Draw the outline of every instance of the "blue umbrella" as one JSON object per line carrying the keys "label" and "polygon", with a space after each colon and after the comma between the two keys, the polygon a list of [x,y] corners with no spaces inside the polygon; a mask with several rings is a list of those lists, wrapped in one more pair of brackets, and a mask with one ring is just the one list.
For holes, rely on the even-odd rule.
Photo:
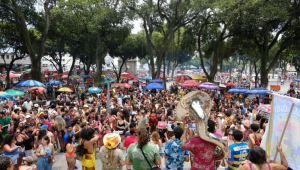
{"label": "blue umbrella", "polygon": [[90,87],[88,90],[89,93],[100,93],[101,91],[101,89],[97,87]]}
{"label": "blue umbrella", "polygon": [[144,88],[147,89],[164,89],[166,88],[162,85],[158,83],[150,83]]}
{"label": "blue umbrella", "polygon": [[147,80],[151,80],[152,78],[150,76],[146,76],[141,79]]}
{"label": "blue umbrella", "polygon": [[[116,81],[116,79],[111,79],[109,82],[112,83]],[[105,80],[103,84],[107,84],[108,82],[109,81]]]}
{"label": "blue umbrella", "polygon": [[17,84],[17,86],[30,87],[46,87],[44,84],[38,81],[34,80],[25,80],[27,81],[23,81]]}
{"label": "blue umbrella", "polygon": [[300,79],[292,79],[293,82],[300,82]]}
{"label": "blue umbrella", "polygon": [[46,84],[50,85],[58,85],[62,84],[61,81],[51,81]]}
{"label": "blue umbrella", "polygon": [[245,93],[249,90],[246,88],[240,87],[236,87],[234,88],[233,88],[229,90],[228,89],[228,93]]}
{"label": "blue umbrella", "polygon": [[83,77],[84,79],[89,78],[94,78],[90,75],[84,75]]}
{"label": "blue umbrella", "polygon": [[153,79],[155,80],[151,80],[150,83],[163,83],[164,81],[160,79]]}
{"label": "blue umbrella", "polygon": [[248,94],[262,94],[271,93],[273,92],[265,88],[255,88],[250,90],[249,90],[245,93]]}

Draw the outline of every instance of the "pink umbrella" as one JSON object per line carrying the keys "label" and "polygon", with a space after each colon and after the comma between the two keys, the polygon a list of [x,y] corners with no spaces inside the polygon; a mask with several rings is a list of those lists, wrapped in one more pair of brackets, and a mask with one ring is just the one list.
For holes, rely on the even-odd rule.
{"label": "pink umbrella", "polygon": [[63,74],[62,79],[64,79],[68,78],[68,75],[64,75]]}
{"label": "pink umbrella", "polygon": [[129,88],[133,87],[129,84],[127,83],[123,83],[118,85],[120,87]]}
{"label": "pink umbrella", "polygon": [[195,80],[187,80],[182,83],[178,85],[180,86],[185,87],[196,87],[200,85],[202,83],[200,83]]}

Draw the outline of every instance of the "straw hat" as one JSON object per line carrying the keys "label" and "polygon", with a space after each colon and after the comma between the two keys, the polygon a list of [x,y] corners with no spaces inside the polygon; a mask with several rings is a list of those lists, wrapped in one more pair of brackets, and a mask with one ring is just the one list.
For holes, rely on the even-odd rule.
{"label": "straw hat", "polygon": [[121,139],[120,135],[118,135],[113,133],[109,133],[105,135],[103,139],[103,142],[105,146],[109,149],[114,149],[120,144],[121,140]]}

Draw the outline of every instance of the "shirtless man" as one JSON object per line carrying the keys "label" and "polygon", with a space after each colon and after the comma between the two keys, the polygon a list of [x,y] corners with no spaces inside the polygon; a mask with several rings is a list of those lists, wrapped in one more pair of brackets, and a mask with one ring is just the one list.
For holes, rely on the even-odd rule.
{"label": "shirtless man", "polygon": [[251,124],[250,126],[250,130],[251,134],[249,136],[249,146],[250,150],[253,146],[257,145],[260,145],[260,143],[262,139],[262,135],[260,134],[259,133],[259,128],[258,124]]}

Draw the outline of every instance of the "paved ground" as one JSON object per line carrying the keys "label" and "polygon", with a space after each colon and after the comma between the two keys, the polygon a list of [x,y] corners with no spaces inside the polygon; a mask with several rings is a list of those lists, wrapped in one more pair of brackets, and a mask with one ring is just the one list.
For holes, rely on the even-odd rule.
{"label": "paved ground", "polygon": [[[54,164],[52,169],[55,170],[65,170],[67,169],[67,165],[65,157],[66,156],[62,153],[57,153],[56,156],[56,160]],[[290,82],[288,81],[287,81],[281,86],[281,90],[278,92],[275,93],[279,93],[283,94],[287,92],[288,91]],[[100,170],[102,166],[101,167],[101,163],[100,159],[98,159],[96,160],[97,166],[97,170]],[[276,85],[277,83],[277,79],[270,79],[269,84],[272,85]],[[190,162],[186,162],[184,165],[184,169],[186,170],[190,169]],[[167,84],[167,88],[168,87],[174,82],[168,82]],[[162,159],[162,165],[164,165],[164,159]],[[217,170],[224,170],[224,168],[220,168]],[[122,168],[125,170],[125,166]],[[124,150],[124,154],[126,154],[125,152]],[[165,166],[161,167],[164,168],[164,167]]]}

